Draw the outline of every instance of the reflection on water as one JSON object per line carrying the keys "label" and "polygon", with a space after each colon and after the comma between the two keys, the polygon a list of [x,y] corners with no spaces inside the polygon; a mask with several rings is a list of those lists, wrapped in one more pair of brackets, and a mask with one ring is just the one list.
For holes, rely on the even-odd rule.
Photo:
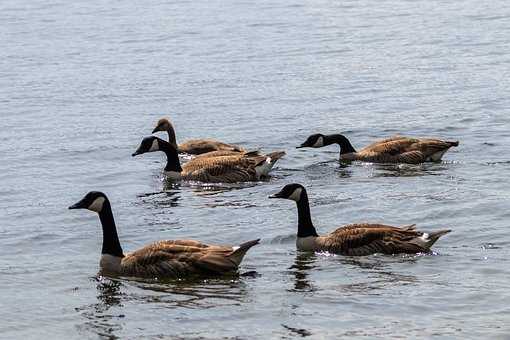
{"label": "reflection on water", "polygon": [[192,309],[208,309],[217,307],[234,306],[245,302],[249,302],[245,280],[250,280],[258,276],[256,272],[249,272],[244,275],[235,274],[212,278],[204,279],[174,280],[163,282],[136,280],[113,279],[100,276],[96,278],[97,302],[93,304],[83,306],[75,309],[86,321],[76,326],[78,330],[87,333],[91,332],[101,337],[105,337],[109,339],[119,339],[118,333],[122,332],[125,315],[117,312],[130,309],[131,305],[136,306],[151,304],[157,304],[158,308],[171,309],[179,308]]}
{"label": "reflection on water", "polygon": [[142,202],[152,204],[156,208],[173,207],[177,207],[181,198],[180,194],[180,190],[173,191],[166,191],[150,193],[145,193],[137,196],[142,198]]}
{"label": "reflection on water", "polygon": [[97,292],[97,303],[76,308],[75,310],[81,314],[87,321],[82,324],[77,326],[78,330],[86,332],[91,332],[107,339],[118,339],[118,337],[114,334],[122,330],[120,319],[124,318],[124,314],[118,314],[108,313],[111,308],[119,307],[123,307],[122,300],[123,294],[121,293],[122,283],[119,281],[107,279],[103,277],[94,278],[98,281],[96,286]]}
{"label": "reflection on water", "polygon": [[189,182],[190,185],[193,192],[199,196],[214,195],[220,194],[236,190],[246,189],[247,188],[251,188],[260,184],[262,182],[250,182],[228,183],[211,183]]}
{"label": "reflection on water", "polygon": [[350,168],[350,164],[346,164],[342,162],[340,162],[339,166],[336,170],[337,176],[342,179],[346,179],[352,177],[352,169]]}
{"label": "reflection on water", "polygon": [[[411,255],[379,256],[353,257],[324,253],[297,252],[294,264],[290,268],[290,273],[294,275],[294,287],[287,291],[300,292],[313,292],[319,290],[310,280],[309,276],[316,269],[320,269],[320,275],[328,275],[329,272],[336,273],[339,267],[356,272],[365,273],[364,279],[353,283],[342,283],[337,285],[335,289],[347,294],[379,295],[379,290],[389,287],[393,288],[396,284],[401,285],[415,284],[419,281],[415,276],[402,274],[388,270],[388,267],[396,262],[401,263],[416,262],[420,255]],[[327,267],[324,267],[324,263],[318,263],[319,258],[328,258]],[[339,281],[336,277],[334,282]]]}
{"label": "reflection on water", "polygon": [[206,183],[191,181],[181,182],[177,182],[169,180],[165,178],[163,181],[163,188],[164,192],[170,192],[174,190],[180,191],[181,187],[189,188],[198,195],[215,195],[241,189],[250,188],[265,182],[267,181],[253,182],[225,183]]}
{"label": "reflection on water", "polygon": [[442,175],[448,169],[447,164],[441,163],[424,163],[416,165],[414,164],[388,164],[366,163],[374,167],[375,172],[373,173],[372,177],[411,177],[431,175],[432,176]]}
{"label": "reflection on water", "polygon": [[290,335],[294,337],[296,336],[305,337],[311,336],[312,334],[311,332],[305,329],[300,328],[296,328],[288,326],[284,324],[282,324],[282,327],[290,331]]}
{"label": "reflection on water", "polygon": [[309,252],[298,252],[295,259],[294,264],[289,268],[294,276],[294,288],[287,291],[299,291],[312,292],[316,290],[316,289],[310,281],[308,277],[311,270],[317,267],[316,260],[316,254]]}
{"label": "reflection on water", "polygon": [[169,281],[165,283],[151,283],[140,281],[130,281],[130,285],[138,289],[128,294],[127,299],[145,303],[153,303],[162,304],[162,308],[173,308],[178,307],[190,309],[214,308],[221,306],[228,306],[237,305],[245,301],[247,293],[246,286],[239,275],[233,274],[224,276],[220,278],[177,280]]}
{"label": "reflection on water", "polygon": [[395,285],[401,285],[416,284],[418,280],[417,276],[397,273],[387,269],[391,264],[409,262],[416,262],[419,255],[410,256],[406,255],[384,256],[372,255],[374,256],[355,257],[339,256],[335,257],[335,262],[339,262],[344,266],[354,267],[353,270],[357,270],[361,269],[361,272],[366,274],[366,281],[357,279],[357,282],[337,285],[336,290],[348,295],[354,294],[373,295],[378,295],[382,293],[378,291],[388,288],[394,289]]}
{"label": "reflection on water", "polygon": [[163,187],[163,191],[167,192],[171,192],[173,190],[180,190],[181,186],[182,183],[179,181],[174,181],[170,180],[166,177],[163,177],[162,180]]}

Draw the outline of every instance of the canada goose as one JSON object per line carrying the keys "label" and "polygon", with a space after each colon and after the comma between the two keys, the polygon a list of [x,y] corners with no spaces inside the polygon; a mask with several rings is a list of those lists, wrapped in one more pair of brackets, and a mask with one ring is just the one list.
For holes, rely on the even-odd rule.
{"label": "canada goose", "polygon": [[356,160],[377,163],[402,163],[417,164],[430,161],[435,162],[440,161],[444,153],[451,147],[460,145],[458,141],[444,141],[436,139],[421,139],[399,136],[394,136],[383,140],[377,141],[369,145],[357,152],[349,141],[345,136],[338,134],[329,135],[315,134],[308,137],[306,141],[296,148],[310,147],[315,148],[323,147],[327,145],[336,144],[340,145],[340,160],[345,160],[349,161]]}
{"label": "canada goose", "polygon": [[120,244],[113,215],[109,201],[105,194],[101,192],[91,191],[80,201],[68,208],[71,209],[87,209],[98,213],[102,225],[103,235],[102,255],[100,261],[100,274],[150,278],[180,278],[186,276],[204,274],[220,274],[236,270],[241,262],[246,252],[253,246],[258,244],[259,240],[250,241],[237,246],[225,246],[209,245],[193,240],[167,240],[155,242],[128,254],[124,254]]}
{"label": "canada goose", "polygon": [[250,152],[244,152],[237,155],[213,157],[198,157],[187,162],[181,167],[177,151],[173,145],[155,136],[151,136],[143,139],[139,147],[132,156],[155,151],[163,151],[167,157],[167,163],[164,169],[164,173],[168,178],[176,180],[185,180],[216,183],[220,182],[227,183],[231,183],[249,181],[257,181],[267,176],[278,159],[285,155],[284,151],[270,153],[266,155],[260,155],[258,151]]}
{"label": "canada goose", "polygon": [[255,155],[259,156],[261,155],[260,151],[256,150],[250,151],[239,151],[241,152],[235,151],[236,152],[232,151],[221,150],[219,151],[212,151],[200,154],[195,156],[194,159],[201,158],[224,157],[222,156],[237,156],[248,155],[255,156]]}
{"label": "canada goose", "polygon": [[451,231],[445,230],[429,233],[416,231],[414,225],[406,226],[400,228],[388,225],[363,223],[347,225],[339,228],[327,235],[323,236],[318,235],[311,219],[308,197],[305,188],[299,184],[288,184],[279,192],[269,198],[283,198],[293,200],[297,203],[298,213],[298,228],[296,245],[298,249],[308,251],[325,251],[342,255],[357,256],[379,253],[388,254],[429,252],[431,246],[443,235]]}
{"label": "canada goose", "polygon": [[167,118],[161,118],[152,132],[153,133],[160,131],[167,131],[170,143],[176,146],[179,152],[194,155],[202,154],[214,151],[222,151],[233,154],[244,151],[244,149],[236,145],[227,144],[222,142],[211,139],[193,139],[177,145],[174,127]]}

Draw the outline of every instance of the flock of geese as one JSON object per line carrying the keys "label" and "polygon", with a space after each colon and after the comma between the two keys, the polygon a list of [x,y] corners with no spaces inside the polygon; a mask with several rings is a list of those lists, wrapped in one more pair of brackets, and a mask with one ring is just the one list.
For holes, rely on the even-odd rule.
{"label": "flock of geese", "polygon": [[[98,213],[102,225],[103,237],[100,265],[100,275],[145,278],[183,278],[196,275],[215,275],[236,271],[249,248],[259,243],[259,239],[246,242],[236,246],[211,245],[192,240],[167,240],[155,242],[133,252],[125,254],[120,244],[110,202],[104,193],[93,191],[68,209],[87,209]],[[210,139],[196,139],[177,144],[175,130],[169,120],[163,118],[158,121],[153,133],[160,131],[167,132],[168,142],[153,135],[143,139],[133,156],[159,151],[164,152],[167,159],[163,174],[172,181],[194,181],[212,183],[228,183],[256,181],[266,178],[277,161],[286,154],[283,150],[264,154],[258,151],[248,151],[241,147]],[[295,183],[286,185],[277,193],[268,198],[288,199],[296,202],[298,212],[297,249],[305,251],[320,251],[349,256],[359,256],[377,253],[388,254],[429,252],[432,245],[451,230],[442,230],[428,233],[416,230],[415,225],[397,227],[389,225],[364,223],[345,225],[326,235],[319,236],[312,222],[307,192],[302,185]],[[357,152],[345,136],[338,134],[331,135],[313,134],[297,148],[317,148],[333,144],[340,145],[340,161],[360,161],[378,163],[403,163],[416,164],[432,161],[439,161],[447,150],[458,145],[458,141],[446,141],[435,139],[422,139],[397,136],[374,142]],[[179,157],[183,152],[194,157],[182,165]]]}

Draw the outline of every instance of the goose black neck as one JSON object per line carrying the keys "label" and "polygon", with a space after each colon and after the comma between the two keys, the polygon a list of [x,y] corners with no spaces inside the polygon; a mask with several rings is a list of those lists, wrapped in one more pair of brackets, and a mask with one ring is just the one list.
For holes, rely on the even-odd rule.
{"label": "goose black neck", "polygon": [[176,148],[171,145],[167,142],[162,140],[159,141],[159,146],[161,151],[165,152],[167,159],[167,163],[164,169],[166,171],[171,171],[180,172],[183,170],[182,169]]}
{"label": "goose black neck", "polygon": [[318,236],[315,228],[313,225],[311,218],[309,203],[307,194],[304,189],[301,195],[300,200],[296,202],[298,211],[298,231],[297,236],[299,237]]}
{"label": "goose black neck", "polygon": [[107,254],[119,257],[124,257],[123,251],[120,244],[114,219],[110,204],[107,199],[103,205],[102,209],[99,213],[100,220],[102,225],[103,233],[103,237],[102,254]]}
{"label": "goose black neck", "polygon": [[333,144],[337,143],[340,147],[340,154],[355,153],[356,151],[348,139],[344,136],[340,134],[335,134],[333,135],[325,136],[324,141],[325,139],[325,145]]}
{"label": "goose black neck", "polygon": [[177,145],[175,131],[172,125],[170,124],[168,129],[167,131],[169,140],[167,141],[171,144],[175,146],[176,149],[177,147]]}

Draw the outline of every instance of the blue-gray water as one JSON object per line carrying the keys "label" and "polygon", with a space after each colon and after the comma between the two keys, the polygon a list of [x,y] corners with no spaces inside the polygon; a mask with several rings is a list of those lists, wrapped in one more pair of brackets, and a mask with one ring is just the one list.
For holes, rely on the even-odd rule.
{"label": "blue-gray water", "polygon": [[[349,338],[440,338],[465,337],[502,338],[510,336],[509,249],[510,127],[510,4],[506,1],[367,0],[355,1],[82,1],[49,1],[3,0],[0,9],[0,338],[132,338],[232,339]],[[95,279],[102,242],[98,218],[91,212],[66,210],[89,190],[103,190],[111,199],[123,247],[127,252],[157,239],[191,238],[213,243],[234,243],[260,237],[263,243],[248,252],[237,279],[175,284],[155,284]],[[269,151],[283,149],[288,151],[269,182],[234,190],[182,186],[164,187],[160,174],[164,159],[158,154],[130,157],[143,136],[149,135],[156,120],[165,115],[173,119],[179,141],[194,137],[211,137]],[[328,232],[345,223],[371,221],[398,225],[416,223],[424,230],[454,229],[435,245],[436,256],[371,256],[358,258],[301,254],[295,250],[296,212],[293,202],[266,199],[288,182],[302,182],[309,190],[314,221],[319,232]],[[344,132],[357,147],[396,133],[461,140],[460,147],[447,153],[442,164],[390,167],[356,164],[340,168],[337,148],[298,150],[293,148],[315,132]]]}

